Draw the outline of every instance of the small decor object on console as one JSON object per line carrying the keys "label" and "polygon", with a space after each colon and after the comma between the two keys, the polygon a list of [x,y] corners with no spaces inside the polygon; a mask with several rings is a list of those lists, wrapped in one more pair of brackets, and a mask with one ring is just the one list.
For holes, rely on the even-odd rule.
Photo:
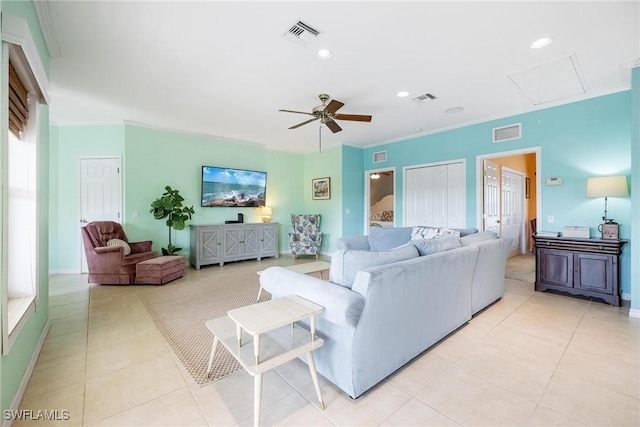
{"label": "small decor object on console", "polygon": [[317,178],[312,180],[312,200],[328,200],[331,198],[330,183],[330,177],[325,177],[323,178]]}

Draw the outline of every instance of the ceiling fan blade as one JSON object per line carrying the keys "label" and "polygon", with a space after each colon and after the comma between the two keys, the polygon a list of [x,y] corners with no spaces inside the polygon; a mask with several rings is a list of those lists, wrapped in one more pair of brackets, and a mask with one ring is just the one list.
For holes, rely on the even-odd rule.
{"label": "ceiling fan blade", "polygon": [[334,133],[340,132],[342,129],[334,120],[328,119],[325,123],[328,128]]}
{"label": "ceiling fan blade", "polygon": [[340,120],[354,121],[369,122],[373,119],[371,115],[364,115],[342,114],[336,114],[333,118]]}
{"label": "ceiling fan blade", "polygon": [[305,112],[290,110],[281,109],[277,111],[283,112],[296,113],[300,114],[313,115],[312,113],[306,112]]}
{"label": "ceiling fan blade", "polygon": [[329,104],[325,107],[324,111],[330,114],[334,113],[343,106],[345,104],[341,102],[336,100],[331,100]]}
{"label": "ceiling fan blade", "polygon": [[308,120],[293,126],[287,129],[295,129],[302,126],[317,120],[319,120],[319,117],[315,117],[315,118]]}

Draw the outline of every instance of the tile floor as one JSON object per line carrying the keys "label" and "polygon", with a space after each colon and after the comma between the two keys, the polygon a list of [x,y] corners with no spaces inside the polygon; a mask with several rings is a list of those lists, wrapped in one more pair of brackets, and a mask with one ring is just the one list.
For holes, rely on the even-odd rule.
{"label": "tile floor", "polygon": [[[296,360],[264,375],[262,425],[319,426],[345,425],[388,426],[509,425],[549,426],[553,425],[640,426],[640,319],[628,317],[628,307],[615,308],[600,302],[533,291],[533,257],[524,254],[509,261],[506,295],[438,345],[430,349],[355,401],[321,377],[321,386],[326,405],[324,412],[318,407],[307,366]],[[21,409],[69,410],[70,420],[57,423],[66,426],[175,426],[252,425],[253,381],[243,370],[205,387],[197,386],[171,352],[132,287],[99,286],[90,299],[86,276],[52,276],[50,283],[51,328],[21,404]],[[248,261],[189,271],[184,281],[212,274],[233,274],[240,269],[260,270],[272,265],[292,264],[289,256],[278,260]],[[36,423],[14,422],[14,427]]]}

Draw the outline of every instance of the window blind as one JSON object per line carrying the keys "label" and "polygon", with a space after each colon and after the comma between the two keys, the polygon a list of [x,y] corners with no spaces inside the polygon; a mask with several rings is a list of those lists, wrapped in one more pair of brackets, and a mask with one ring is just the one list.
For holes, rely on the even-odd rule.
{"label": "window blind", "polygon": [[28,118],[28,93],[10,61],[9,66],[9,130],[19,138],[26,127]]}

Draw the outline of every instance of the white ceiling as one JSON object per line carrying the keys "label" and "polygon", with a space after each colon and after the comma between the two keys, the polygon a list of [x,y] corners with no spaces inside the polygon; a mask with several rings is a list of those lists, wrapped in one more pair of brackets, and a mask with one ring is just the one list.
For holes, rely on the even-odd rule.
{"label": "white ceiling", "polygon": [[[291,131],[287,128],[310,117],[277,111],[281,109],[308,111],[320,103],[317,96],[324,92],[346,104],[338,113],[373,115],[372,123],[338,121],[344,131],[334,134],[325,128],[322,133],[324,147],[342,143],[364,147],[610,93],[630,88],[631,67],[640,64],[640,2],[575,2],[276,2],[92,1],[88,2],[48,1],[52,29],[62,55],[50,59],[51,121],[57,125],[137,122],[152,126],[262,144],[278,149],[307,153],[318,149],[318,121]],[[585,92],[537,105],[508,77],[530,69],[555,69],[540,66],[557,60],[577,64],[575,77]],[[282,36],[299,19],[322,32],[312,44],[304,48]],[[547,95],[565,86],[547,75],[539,80],[539,91]],[[528,47],[535,39],[551,34],[555,41],[546,48],[535,50]],[[410,99],[428,92],[438,99],[419,104]],[[315,52],[322,47],[332,50],[331,59],[319,59]],[[446,114],[444,109],[464,106],[462,113]],[[407,99],[395,96],[401,89],[411,92]]]}

